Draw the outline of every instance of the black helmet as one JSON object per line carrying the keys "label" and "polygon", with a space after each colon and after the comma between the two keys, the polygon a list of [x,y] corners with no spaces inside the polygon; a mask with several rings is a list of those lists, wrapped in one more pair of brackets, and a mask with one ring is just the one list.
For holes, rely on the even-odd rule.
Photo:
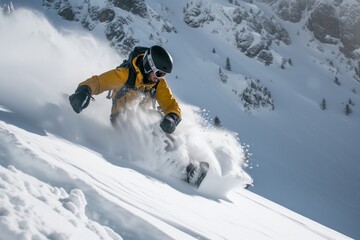
{"label": "black helmet", "polygon": [[163,48],[160,46],[156,45],[151,47],[145,52],[145,54],[143,58],[143,62],[144,70],[146,74],[150,73],[152,70],[159,78],[167,73],[171,73],[173,65],[173,61],[171,55]]}

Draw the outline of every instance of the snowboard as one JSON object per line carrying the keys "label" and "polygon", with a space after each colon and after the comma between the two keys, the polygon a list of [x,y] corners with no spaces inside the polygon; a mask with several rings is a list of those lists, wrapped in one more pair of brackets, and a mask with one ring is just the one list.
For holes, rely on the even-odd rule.
{"label": "snowboard", "polygon": [[209,163],[205,162],[200,162],[200,164],[198,166],[192,163],[190,163],[187,167],[186,172],[187,170],[187,176],[186,181],[197,188],[199,188],[200,185],[205,177],[209,169]]}
{"label": "snowboard", "polygon": [[[192,160],[186,168],[186,173],[185,178],[181,178],[184,180],[189,183],[189,184],[198,188],[206,176],[209,169],[209,163],[200,161],[196,161]],[[179,147],[183,142],[177,140],[177,136],[174,134],[163,134],[163,132],[162,131],[158,132],[157,131],[153,131],[153,135],[160,138],[165,144],[165,148],[164,149],[166,153],[177,151]]]}

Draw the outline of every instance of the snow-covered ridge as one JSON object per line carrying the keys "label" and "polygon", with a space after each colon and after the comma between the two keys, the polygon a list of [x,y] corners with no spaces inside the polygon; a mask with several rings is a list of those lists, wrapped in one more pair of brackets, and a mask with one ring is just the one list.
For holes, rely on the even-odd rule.
{"label": "snow-covered ridge", "polygon": [[[143,1],[139,0],[135,1],[89,1],[85,3],[80,1],[52,1],[46,0],[42,2],[44,7],[55,10],[61,17],[68,21],[74,21],[78,22],[86,29],[90,31],[101,31],[106,38],[120,53],[125,54],[132,50],[137,43],[143,38],[147,38],[151,41],[155,41],[159,44],[168,40],[159,34],[176,32],[175,27],[166,19],[162,15],[157,13],[152,9]],[[139,21],[148,28],[142,28],[142,32],[137,31],[137,22]]]}
{"label": "snow-covered ridge", "polygon": [[[232,1],[228,3],[200,0],[202,1],[189,1],[180,5],[183,11],[174,12],[170,6],[165,3],[158,3],[139,1],[110,1],[106,2],[90,1],[85,4],[81,2],[63,1],[44,1],[43,6],[53,10],[66,20],[79,22],[86,29],[104,37],[114,47],[122,54],[128,53],[135,45],[166,44],[169,39],[178,35],[178,30],[184,26],[177,24],[176,20],[181,20],[190,28],[196,28],[207,33],[212,37],[224,40],[246,56],[262,63],[266,66],[275,66],[287,71],[291,71],[292,65],[297,63],[293,60],[295,56],[288,54],[287,48],[292,46],[291,42],[298,38],[308,39],[307,47],[317,49],[322,56],[316,57],[313,61],[329,69],[335,78],[340,78],[343,73],[339,69],[347,69],[355,79],[360,80],[360,61],[358,61],[357,38],[357,25],[360,20],[355,11],[358,7],[358,3],[354,1],[331,2],[327,1],[276,1]],[[228,79],[229,91],[235,93],[244,110],[248,111],[249,101],[245,101],[246,89],[251,89],[251,81],[246,81],[246,87],[233,87],[241,79],[255,79],[263,85],[271,95],[272,93],[265,79],[261,77],[239,74]],[[265,109],[270,105],[270,109],[276,108],[276,101],[263,94],[256,94],[262,99],[260,105],[251,100],[250,109],[255,109],[259,107]],[[233,75],[223,70],[224,75]],[[268,7],[262,3],[270,4],[271,8]],[[328,52],[333,55],[329,59]],[[221,71],[222,65],[217,66]],[[292,23],[287,25],[286,20]]]}
{"label": "snow-covered ridge", "polygon": [[[254,58],[269,65],[273,62],[275,49],[273,42],[279,45],[280,43],[291,44],[291,38],[280,20],[288,21],[294,23],[301,23],[303,28],[298,32],[311,31],[315,38],[322,43],[334,44],[338,47],[338,52],[348,57],[359,60],[357,50],[360,45],[359,39],[360,3],[353,1],[323,1],[309,0],[279,1],[271,0],[249,1],[231,1],[227,3],[212,1],[197,0],[184,2],[182,12],[180,16],[189,27],[205,27],[209,33],[216,34],[225,39],[249,57]],[[66,1],[44,1],[43,6],[55,10],[60,16],[69,21],[78,21],[86,29],[100,31],[120,53],[126,54],[137,44],[147,38],[151,42],[161,44],[167,42],[169,37],[164,33],[176,34],[177,30],[169,16],[175,14],[165,4],[156,5],[142,1],[106,1],[101,3],[96,1],[88,1],[87,3]],[[141,33],[136,32],[138,23],[146,26]],[[265,3],[270,5],[274,11],[268,11],[261,3]],[[359,66],[355,62],[350,64],[358,70]],[[282,56],[285,60],[292,56]],[[154,10],[151,6],[156,6]]]}

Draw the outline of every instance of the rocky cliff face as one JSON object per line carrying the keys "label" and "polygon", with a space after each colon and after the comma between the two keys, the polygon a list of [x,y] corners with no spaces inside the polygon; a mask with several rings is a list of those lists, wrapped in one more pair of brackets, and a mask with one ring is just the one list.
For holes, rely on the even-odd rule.
{"label": "rocky cliff face", "polygon": [[221,5],[211,4],[204,1],[189,1],[184,10],[184,22],[190,27],[194,28],[205,27],[210,28],[210,32],[221,36],[225,38],[250,58],[255,58],[267,65],[271,64],[273,59],[271,46],[274,42],[277,44],[283,43],[287,45],[291,43],[288,33],[282,25],[275,21],[272,17],[267,15],[255,7],[255,5],[248,4],[245,6],[240,6],[239,4],[235,4],[231,7]]}
{"label": "rocky cliff face", "polygon": [[104,30],[104,35],[110,42],[111,46],[115,47],[121,54],[127,54],[139,41],[139,40],[133,27],[134,19],[139,17],[149,28],[149,37],[152,41],[160,43],[163,39],[159,37],[161,32],[176,32],[176,30],[168,20],[149,9],[144,0],[134,0],[130,1],[122,0],[105,0],[99,5],[95,5],[96,1],[83,0],[83,2],[79,2],[67,0],[43,0],[43,6],[56,11],[62,18],[68,21],[75,21],[81,23],[84,28],[90,31],[92,31],[100,25]]}
{"label": "rocky cliff face", "polygon": [[[282,43],[287,44],[291,43],[290,39],[286,30],[270,16],[268,16],[263,12],[256,10],[255,6],[249,7],[240,6],[239,4],[234,4],[233,7],[227,8],[221,5],[215,5],[206,1],[190,1],[185,4],[183,15],[184,22],[191,28],[198,28],[209,26],[213,34],[217,34],[226,38],[243,53],[252,58],[255,58],[267,65],[271,64],[273,59],[271,50],[271,46],[274,42],[278,44]],[[144,25],[150,23],[149,32],[154,32],[153,29],[158,27],[158,31],[153,34],[149,34],[149,39],[160,42],[163,41],[163,37],[159,37],[161,32],[176,32],[176,30],[169,21],[149,8],[144,0],[135,0],[131,1],[121,0],[106,0],[101,6],[93,5],[92,1],[85,0],[82,3],[68,0],[43,0],[43,6],[56,11],[64,20],[80,22],[85,29],[91,31],[101,24],[104,28],[104,35],[119,52],[126,53],[130,51],[139,41],[132,26],[134,22],[134,18],[140,18],[144,20]]]}
{"label": "rocky cliff face", "polygon": [[341,44],[340,49],[346,56],[351,57],[355,56],[353,52],[356,49],[360,47],[360,3],[356,2],[351,3],[339,2],[331,4],[327,3],[320,3],[315,7],[308,20],[307,25],[308,29],[314,32],[314,36],[320,41],[324,43],[337,44],[339,41]]}
{"label": "rocky cliff face", "polygon": [[340,22],[337,16],[335,7],[331,5],[323,3],[320,3],[312,12],[308,20],[307,25],[308,29],[314,33],[315,38],[324,43],[335,44],[339,42],[340,36]]}
{"label": "rocky cliff face", "polygon": [[259,2],[263,2],[268,4],[272,6],[276,14],[282,18],[284,20],[289,21],[295,23],[299,22],[303,17],[306,12],[310,11],[314,8],[316,0],[258,0]]}
{"label": "rocky cliff face", "polygon": [[[287,31],[282,25],[278,18],[262,11],[258,4],[269,4],[273,9],[275,14],[282,20],[294,23],[301,23],[305,29],[312,32],[315,38],[322,43],[339,45],[339,49],[346,57],[360,60],[360,0],[258,0],[230,1],[224,5],[204,0],[188,0],[184,5],[183,11],[178,14],[182,14],[183,20],[190,28],[204,28],[212,34],[218,35],[235,46],[248,57],[256,59],[269,66],[273,62],[275,51],[274,45],[291,45],[291,40]],[[54,10],[64,19],[81,23],[84,28],[92,31],[99,26],[103,27],[104,35],[120,53],[126,54],[144,37],[137,34],[133,24],[140,19],[148,29],[148,40],[161,45],[166,39],[166,33],[177,33],[176,29],[169,20],[149,7],[144,0],[104,0],[99,6],[99,1],[85,0],[81,1],[61,0],[43,0],[43,6]]]}
{"label": "rocky cliff face", "polygon": [[360,60],[354,50],[360,48],[360,0],[333,0],[333,1],[317,0],[258,0],[259,2],[263,2],[271,5],[278,16],[284,20],[297,23],[305,19],[305,27],[313,32],[315,38],[323,43],[332,44],[339,44],[339,50],[348,57],[351,57]]}
{"label": "rocky cliff face", "polygon": [[[354,57],[356,56],[354,50],[359,49],[360,47],[360,0],[353,4],[343,4],[338,7],[339,14],[340,30],[340,39],[343,45],[342,51],[347,55]],[[356,58],[360,60],[360,55]]]}
{"label": "rocky cliff face", "polygon": [[110,0],[109,2],[113,4],[115,7],[120,8],[126,11],[130,12],[143,18],[147,18],[149,16],[147,8],[147,5],[146,5],[144,0],[134,0],[130,1],[122,0]]}

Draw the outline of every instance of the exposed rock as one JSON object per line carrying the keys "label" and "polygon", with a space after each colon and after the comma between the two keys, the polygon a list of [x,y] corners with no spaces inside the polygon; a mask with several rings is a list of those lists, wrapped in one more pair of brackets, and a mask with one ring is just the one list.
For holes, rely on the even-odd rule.
{"label": "exposed rock", "polygon": [[127,19],[122,17],[117,17],[116,19],[106,26],[105,33],[106,38],[110,41],[112,46],[119,50],[120,53],[125,54],[132,50],[138,41],[133,38],[131,34],[128,34],[129,30],[127,30],[129,23]]}
{"label": "exposed rock", "polygon": [[288,45],[291,44],[291,41],[288,33],[286,29],[282,27],[279,23],[275,22],[272,18],[262,17],[262,25],[264,29],[270,36],[270,39],[271,37],[274,41],[276,39],[281,41]]}
{"label": "exposed rock", "polygon": [[266,66],[272,64],[273,60],[273,56],[271,52],[266,50],[261,50],[261,52],[257,55],[257,59],[265,64]]}
{"label": "exposed rock", "polygon": [[336,44],[341,42],[340,49],[347,57],[354,57],[354,50],[360,47],[360,4],[352,4],[344,3],[341,1],[336,1],[334,5],[320,3],[313,11],[307,25],[309,29],[314,32],[315,38],[324,43]]}
{"label": "exposed rock", "polygon": [[121,45],[121,48],[117,48],[122,50],[120,51],[122,54],[126,54],[133,50],[136,45],[139,41],[135,39],[131,36],[127,36],[124,40]]}
{"label": "exposed rock", "polygon": [[205,6],[203,6],[202,2],[198,2],[190,5],[186,8],[184,15],[184,22],[189,26],[195,28],[202,26],[206,23],[207,23],[211,22],[215,20],[215,15],[214,17],[211,13],[211,9]]}
{"label": "exposed rock", "polygon": [[247,56],[252,58],[257,56],[262,50],[267,49],[268,45],[266,42],[267,41],[262,40],[258,43],[253,45],[247,49],[246,54]]}
{"label": "exposed rock", "polygon": [[234,9],[232,19],[235,23],[236,24],[240,24],[243,20],[244,19],[248,18],[249,16],[250,15],[246,12],[241,11],[241,9],[239,8],[235,8],[235,11]]}
{"label": "exposed rock", "polygon": [[89,7],[87,16],[86,14],[82,21],[82,23],[83,27],[91,31],[92,30],[96,27],[97,23],[102,22],[108,23],[112,21],[115,17],[115,13],[113,9],[107,8],[100,9],[100,7],[95,6]]}
{"label": "exposed rock", "polygon": [[124,0],[111,0],[111,1],[114,5],[114,6],[130,12],[143,18],[149,17],[148,16],[148,14],[147,5],[146,5],[144,0],[130,0],[132,1]]}
{"label": "exposed rock", "polygon": [[107,8],[105,8],[101,10],[98,15],[97,18],[100,22],[110,22],[114,19],[115,15],[115,14],[114,10]]}
{"label": "exposed rock", "polygon": [[354,51],[360,47],[360,0],[352,1],[335,0],[331,1],[311,0],[257,0],[266,3],[273,7],[274,11],[284,20],[296,23],[305,17],[308,18],[306,22],[307,28],[314,33],[314,37],[322,43],[335,44],[339,44],[340,51],[348,57],[355,57]]}
{"label": "exposed rock", "polygon": [[123,40],[124,39],[126,35],[124,25],[126,25],[128,24],[126,19],[122,17],[118,17],[117,19],[107,26],[105,30],[105,34],[106,38],[110,41],[114,41],[118,42]]}
{"label": "exposed rock", "polygon": [[[126,54],[133,48],[138,41],[135,37],[136,33],[130,25],[133,21],[132,16],[136,15],[142,17],[145,25],[149,28],[148,32],[155,33],[148,37],[150,39],[158,44],[162,41],[167,40],[159,33],[162,32],[168,33],[175,32],[176,34],[176,30],[169,20],[155,12],[150,8],[148,8],[144,0],[135,0],[131,1],[119,0],[105,0],[102,4],[101,2],[85,0],[83,1],[57,0],[43,0],[43,6],[56,10],[59,15],[70,21],[79,21],[84,28],[90,31],[94,30],[99,24],[104,30],[105,37],[110,41],[110,45],[115,47],[118,51],[118,52]],[[130,12],[124,16],[124,14],[124,10]],[[121,8],[123,11],[118,9]]]}
{"label": "exposed rock", "polygon": [[[211,28],[211,33],[215,34],[219,34],[230,41],[234,41],[233,43],[238,49],[249,57],[254,58],[263,50],[267,50],[275,39],[278,44],[282,42],[288,45],[292,43],[288,33],[283,26],[273,18],[268,16],[260,10],[255,13],[252,12],[252,8],[249,9],[236,4],[238,6],[229,8],[218,4],[211,4],[208,2],[198,0],[200,1],[190,1],[184,9],[184,22],[189,26],[195,28],[204,27],[206,25]],[[259,59],[263,59],[266,55],[262,54]],[[254,42],[255,40],[261,38],[261,41]]]}
{"label": "exposed rock", "polygon": [[[259,10],[255,14],[250,6],[253,1],[246,1],[250,4],[243,6],[237,2],[229,7],[225,7],[220,4],[204,0],[194,0],[188,2],[183,10],[185,23],[189,26],[195,28],[209,26],[211,33],[220,35],[236,46],[241,52],[266,64],[271,64],[270,58],[272,43],[281,44],[279,43],[292,44],[289,35],[285,28],[274,18]],[[104,4],[96,5],[96,2],[85,0],[80,2],[67,0],[43,0],[43,6],[56,10],[61,17],[69,21],[79,21],[85,29],[91,31],[100,23],[104,26],[106,38],[121,52],[127,51],[139,40],[135,40],[136,32],[130,27],[131,15],[125,16],[119,16],[119,8],[138,16],[142,17],[151,30],[148,32],[155,32],[148,38],[155,42],[160,42],[164,40],[160,33],[176,33],[176,29],[164,15],[160,15],[146,5],[145,0],[135,0],[131,1],[121,0],[106,0]],[[358,58],[359,54],[354,51],[360,48],[360,0],[353,1],[335,0],[331,1],[309,0],[257,0],[271,5],[275,12],[284,20],[292,22],[298,22],[303,19],[306,23],[306,27],[313,32],[315,38],[323,43],[338,44],[340,51],[348,57]]]}
{"label": "exposed rock", "polygon": [[175,32],[175,33],[177,32],[174,26],[170,25],[166,22],[165,23],[162,28],[162,30],[169,33],[171,32]]}
{"label": "exposed rock", "polygon": [[341,34],[340,38],[343,45],[344,46],[340,49],[345,55],[355,57],[355,53],[354,50],[360,48],[360,3],[358,0],[359,4],[345,5],[341,5],[339,8],[339,16],[341,27]]}
{"label": "exposed rock", "polygon": [[70,6],[62,9],[59,9],[58,14],[64,18],[66,20],[70,21],[74,21],[75,17],[75,15],[71,7]]}
{"label": "exposed rock", "polygon": [[333,38],[340,38],[340,23],[338,17],[337,19],[335,8],[331,5],[324,3],[320,3],[314,10],[311,14],[310,18],[308,19],[307,26],[309,30],[313,31],[315,38],[324,43],[329,43],[334,44],[334,40],[330,39]]}
{"label": "exposed rock", "polygon": [[303,15],[306,11],[310,11],[314,6],[316,0],[278,0],[280,1],[274,0],[258,0],[258,1],[267,3],[273,6],[274,9],[278,16],[279,16],[284,20],[296,23],[300,21],[302,19]]}
{"label": "exposed rock", "polygon": [[236,44],[237,48],[242,52],[246,52],[247,50],[251,45],[254,40],[254,37],[252,33],[246,32],[248,33],[242,32],[237,32],[235,36]]}

